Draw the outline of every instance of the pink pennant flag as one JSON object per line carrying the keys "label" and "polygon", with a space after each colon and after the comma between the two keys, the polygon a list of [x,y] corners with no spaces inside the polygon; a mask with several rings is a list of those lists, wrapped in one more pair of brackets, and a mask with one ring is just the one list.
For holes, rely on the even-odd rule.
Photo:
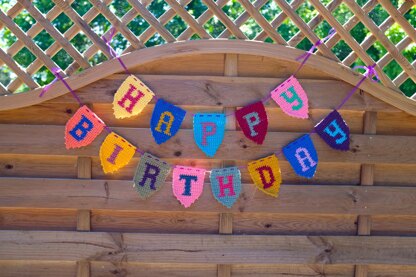
{"label": "pink pennant flag", "polygon": [[290,77],[271,92],[271,96],[276,103],[280,106],[283,111],[290,116],[303,119],[308,119],[308,98],[305,92],[296,78],[293,75]]}
{"label": "pink pennant flag", "polygon": [[175,196],[185,208],[190,207],[201,195],[203,191],[204,179],[206,170],[198,168],[190,167],[179,166],[175,166],[173,170],[173,183],[172,187],[173,189],[173,193]]}

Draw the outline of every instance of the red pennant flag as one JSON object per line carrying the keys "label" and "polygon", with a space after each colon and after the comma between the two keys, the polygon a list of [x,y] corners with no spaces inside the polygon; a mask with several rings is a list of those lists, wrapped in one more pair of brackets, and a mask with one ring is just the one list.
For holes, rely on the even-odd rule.
{"label": "red pennant flag", "polygon": [[86,106],[84,105],[78,109],[74,115],[70,118],[66,125],[65,132],[65,143],[67,149],[74,148],[78,148],[89,145],[102,131],[104,128],[104,124],[101,119],[99,119],[97,115]]}
{"label": "red pennant flag", "polygon": [[268,121],[266,111],[262,101],[254,103],[237,110],[235,114],[239,125],[246,137],[258,144],[262,144],[264,140],[267,133]]}

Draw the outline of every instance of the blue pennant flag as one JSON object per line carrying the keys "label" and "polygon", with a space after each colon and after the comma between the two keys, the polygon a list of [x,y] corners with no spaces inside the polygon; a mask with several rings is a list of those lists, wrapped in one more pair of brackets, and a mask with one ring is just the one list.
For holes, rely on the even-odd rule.
{"label": "blue pennant flag", "polygon": [[224,138],[226,118],[224,114],[195,114],[193,119],[194,131],[194,138],[196,143],[201,150],[209,157],[213,157],[221,144]]}
{"label": "blue pennant flag", "polygon": [[300,176],[308,178],[312,178],[316,171],[318,163],[318,156],[312,140],[311,139],[309,134],[306,134],[292,142],[283,148],[283,152],[286,158],[289,162],[296,173]]}
{"label": "blue pennant flag", "polygon": [[153,112],[150,124],[152,134],[157,144],[161,144],[165,142],[175,135],[178,131],[186,114],[186,111],[174,105],[167,102],[162,99],[159,99],[156,104]]}
{"label": "blue pennant flag", "polygon": [[238,198],[240,194],[241,190],[241,177],[240,170],[236,167],[232,167],[228,168],[213,169],[210,175],[211,187],[213,195],[220,203],[229,208],[231,208]]}

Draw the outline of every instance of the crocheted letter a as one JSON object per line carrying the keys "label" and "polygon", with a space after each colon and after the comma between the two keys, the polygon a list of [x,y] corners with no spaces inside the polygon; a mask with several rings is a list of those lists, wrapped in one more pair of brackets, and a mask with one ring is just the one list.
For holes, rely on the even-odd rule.
{"label": "crocheted letter a", "polygon": [[260,101],[253,104],[249,105],[237,110],[235,114],[236,119],[244,134],[248,138],[258,144],[262,144],[264,140],[267,133],[268,121],[266,111],[262,101]]}
{"label": "crocheted letter a", "polygon": [[229,168],[225,168],[213,169],[210,176],[211,186],[212,191],[214,198],[226,207],[231,208],[238,198],[240,194],[241,190],[241,177],[240,170],[236,167],[231,167]]}
{"label": "crocheted letter a", "polygon": [[204,179],[205,174],[206,170],[197,168],[180,166],[176,166],[173,170],[173,181],[172,185],[173,193],[175,196],[185,208],[189,207],[199,198],[203,191]]}
{"label": "crocheted letter a", "polygon": [[290,116],[298,118],[304,119],[308,118],[308,98],[305,92],[296,78],[293,75],[285,81],[274,89],[271,93],[273,99],[281,108],[284,112]]}
{"label": "crocheted letter a", "polygon": [[277,197],[279,192],[281,181],[282,181],[280,169],[277,157],[274,155],[273,155],[248,163],[248,170],[253,181],[257,188],[265,193],[274,197]]}
{"label": "crocheted letter a", "polygon": [[296,173],[300,176],[308,178],[312,178],[316,171],[318,163],[318,156],[312,140],[311,139],[309,134],[306,134],[292,142],[283,148],[283,152],[286,158],[289,162]]}
{"label": "crocheted letter a", "polygon": [[139,114],[144,108],[151,100],[153,98],[154,94],[147,86],[136,77],[134,75],[130,75],[122,84],[119,88],[114,96],[113,105],[114,114],[116,118],[124,118]]}

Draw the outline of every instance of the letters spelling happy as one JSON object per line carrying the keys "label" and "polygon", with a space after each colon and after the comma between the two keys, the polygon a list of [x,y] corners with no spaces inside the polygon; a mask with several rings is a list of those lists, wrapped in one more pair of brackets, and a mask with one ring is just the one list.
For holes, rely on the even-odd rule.
{"label": "letters spelling happy", "polygon": [[265,193],[274,197],[277,197],[279,192],[281,181],[282,181],[280,169],[277,157],[275,155],[271,155],[264,158],[248,163],[248,170],[253,181],[257,188]]}
{"label": "letters spelling happy", "polygon": [[185,208],[189,207],[199,198],[203,191],[205,172],[207,172],[203,169],[188,167],[180,166],[176,166],[173,170],[172,179],[172,185],[173,193],[175,196]]}
{"label": "letters spelling happy", "polygon": [[114,114],[116,118],[124,118],[133,116],[139,114],[144,108],[153,98],[154,94],[147,86],[136,77],[134,75],[130,75],[122,84],[119,88],[114,96],[113,105]]}

